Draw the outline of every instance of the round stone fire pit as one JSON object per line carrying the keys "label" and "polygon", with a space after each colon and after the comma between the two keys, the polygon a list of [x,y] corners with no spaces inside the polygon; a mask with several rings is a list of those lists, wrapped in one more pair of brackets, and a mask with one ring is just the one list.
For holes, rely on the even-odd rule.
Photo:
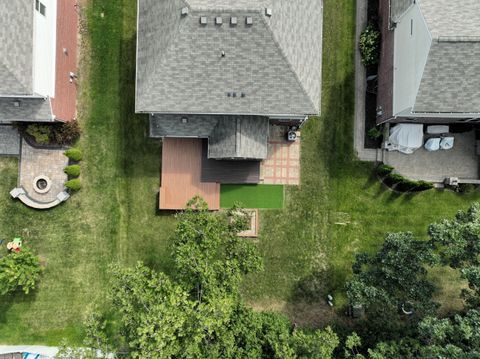
{"label": "round stone fire pit", "polygon": [[47,193],[50,189],[52,184],[50,179],[46,176],[42,175],[36,177],[33,182],[33,187],[36,192],[40,194],[42,194]]}

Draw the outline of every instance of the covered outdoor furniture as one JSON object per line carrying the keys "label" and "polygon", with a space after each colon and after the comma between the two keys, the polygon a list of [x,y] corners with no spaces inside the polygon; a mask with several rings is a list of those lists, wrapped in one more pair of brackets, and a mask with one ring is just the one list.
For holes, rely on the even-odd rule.
{"label": "covered outdoor furniture", "polygon": [[440,148],[444,150],[448,150],[453,148],[454,142],[454,137],[443,137],[440,143]]}
{"label": "covered outdoor furniture", "polygon": [[423,143],[423,124],[398,124],[390,129],[390,135],[385,147],[389,150],[396,150],[403,153],[408,154],[412,154],[416,150],[422,147]]}
{"label": "covered outdoor furniture", "polygon": [[427,134],[444,134],[449,133],[449,126],[447,125],[429,125],[431,126],[427,126]]}
{"label": "covered outdoor furniture", "polygon": [[441,138],[431,138],[427,140],[424,146],[425,149],[430,152],[438,151],[440,148],[440,146]]}

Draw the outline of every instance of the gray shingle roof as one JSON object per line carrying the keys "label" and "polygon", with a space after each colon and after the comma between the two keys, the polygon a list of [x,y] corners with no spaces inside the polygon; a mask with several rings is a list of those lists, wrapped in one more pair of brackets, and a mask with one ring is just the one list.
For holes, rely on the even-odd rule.
{"label": "gray shingle roof", "polygon": [[50,100],[41,98],[25,98],[19,99],[20,103],[19,107],[14,106],[14,102],[18,99],[0,97],[0,121],[53,121],[54,119],[51,110]]}
{"label": "gray shingle roof", "polygon": [[221,159],[235,158],[244,159],[265,159],[267,155],[269,124],[269,120],[263,117],[249,116],[240,116],[236,117],[230,116],[221,116],[218,123],[209,139],[208,154],[208,158]]}
{"label": "gray shingle roof", "polygon": [[413,109],[413,112],[422,113],[480,113],[480,106],[479,86],[480,80],[480,0],[463,0],[459,1],[441,0],[417,0],[432,37],[432,42]]}
{"label": "gray shingle roof", "polygon": [[480,36],[480,0],[416,0],[419,4],[433,38],[436,39],[440,37],[463,37]]}
{"label": "gray shingle roof", "polygon": [[479,90],[480,76],[480,42],[473,43],[463,42],[435,42],[432,45],[422,79],[414,108],[414,112],[458,112],[471,113],[480,112],[480,94]]}
{"label": "gray shingle roof", "polygon": [[[188,115],[158,114],[150,117],[150,136],[155,138],[168,137],[187,137],[194,136],[202,138],[208,138],[214,129],[218,122],[218,118],[214,116],[204,115]],[[187,118],[187,123],[182,122],[182,118]]]}
{"label": "gray shingle roof", "polygon": [[31,0],[15,0],[13,1],[2,1],[0,13],[0,95],[31,95],[33,92],[33,36],[34,2]]}
{"label": "gray shingle roof", "polygon": [[[322,0],[265,0],[261,1],[245,0],[236,1],[230,0],[173,0],[167,1],[139,0],[139,13],[136,111],[140,112],[179,113],[260,114],[314,114],[319,113],[321,78]],[[184,6],[190,6],[189,14],[182,17],[179,10]],[[215,16],[221,16],[224,22],[221,26],[213,24]],[[230,27],[230,19],[233,15],[238,18],[238,25]],[[203,26],[199,23],[200,16],[208,17],[208,24]],[[246,16],[253,18],[253,26],[245,26]],[[271,6],[273,13],[271,17],[265,15],[266,6]],[[223,50],[226,57],[220,56]]]}
{"label": "gray shingle roof", "polygon": [[414,0],[390,0],[390,13],[391,21],[393,22],[397,22],[406,11],[414,2]]}

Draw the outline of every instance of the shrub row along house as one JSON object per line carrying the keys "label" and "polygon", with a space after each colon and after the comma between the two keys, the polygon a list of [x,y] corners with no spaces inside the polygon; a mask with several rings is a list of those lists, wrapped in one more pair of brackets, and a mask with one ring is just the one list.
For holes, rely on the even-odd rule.
{"label": "shrub row along house", "polygon": [[52,122],[56,120],[69,121],[75,117],[76,97],[75,74],[77,62],[77,16],[75,0],[15,0],[2,2],[0,28],[0,123],[23,122]]}
{"label": "shrub row along house", "polygon": [[275,146],[286,145],[283,149],[288,150],[288,140],[294,140],[300,127],[309,115],[318,115],[320,110],[322,41],[322,0],[174,0],[168,1],[138,0],[138,15],[136,94],[136,112],[150,114],[150,137],[163,139],[161,187],[159,205],[161,209],[182,209],[191,197],[198,194],[205,198],[211,209],[219,209],[220,183],[267,183],[270,175],[271,183],[298,184],[299,168],[275,168],[274,158],[269,161],[269,154],[275,152]]}

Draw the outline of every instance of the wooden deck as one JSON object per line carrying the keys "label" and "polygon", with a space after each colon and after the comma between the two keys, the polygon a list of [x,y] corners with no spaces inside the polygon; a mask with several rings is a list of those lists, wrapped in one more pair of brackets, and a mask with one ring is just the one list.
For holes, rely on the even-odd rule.
{"label": "wooden deck", "polygon": [[193,196],[200,195],[208,204],[210,210],[220,210],[220,184],[216,183],[207,183],[201,182],[202,150],[202,139],[186,139],[166,138],[163,140],[162,159],[162,169],[160,193],[159,198],[159,208],[163,210],[178,210],[185,209],[186,204]]}
{"label": "wooden deck", "polygon": [[57,2],[57,32],[56,55],[56,68],[55,91],[55,96],[52,100],[52,106],[53,112],[57,119],[64,121],[72,121],[76,116],[76,105],[77,89],[76,80],[70,82],[70,72],[77,73],[77,67],[78,26],[78,10],[75,6],[78,0],[62,0]]}

